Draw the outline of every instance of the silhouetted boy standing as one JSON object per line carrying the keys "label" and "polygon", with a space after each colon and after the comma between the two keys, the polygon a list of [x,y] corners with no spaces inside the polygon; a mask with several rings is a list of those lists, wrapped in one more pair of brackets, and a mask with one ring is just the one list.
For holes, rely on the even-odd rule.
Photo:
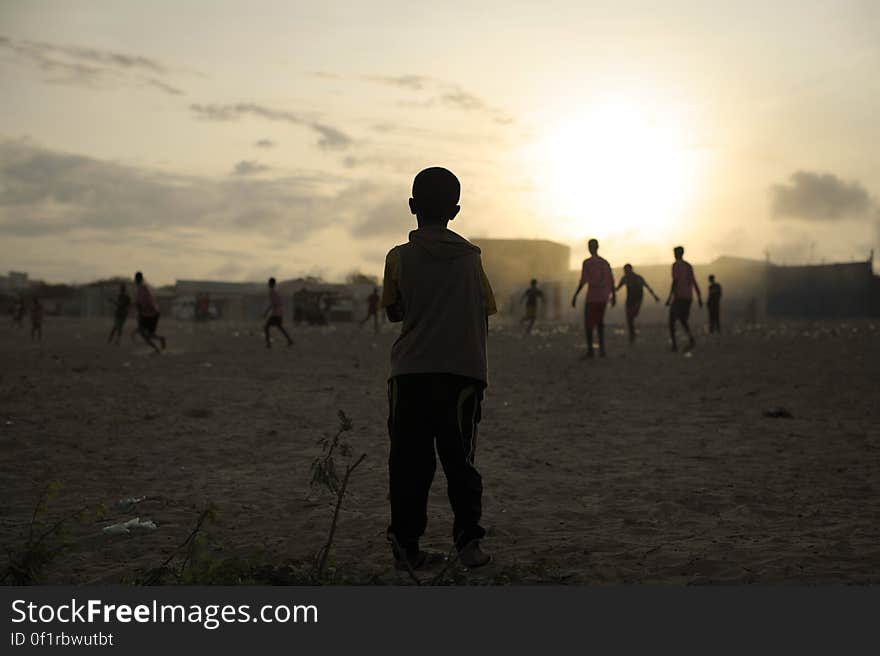
{"label": "silhouetted boy standing", "polygon": [[709,276],[709,288],[708,292],[707,305],[709,316],[709,329],[710,333],[721,333],[720,324],[720,302],[722,293],[722,289],[720,284],[716,282],[714,274]]}
{"label": "silhouetted boy standing", "polygon": [[42,341],[42,328],[44,313],[44,309],[38,297],[34,296],[33,299],[30,313],[31,319],[31,340]]}
{"label": "silhouetted boy standing", "polygon": [[526,313],[521,322],[527,323],[526,330],[526,334],[530,334],[537,317],[537,311],[538,301],[544,302],[544,294],[537,286],[537,279],[532,279],[529,288],[523,294],[521,300],[526,302]]}
{"label": "silhouetted boy standing", "polygon": [[419,172],[413,183],[410,211],[417,216],[418,228],[409,233],[409,242],[395,247],[386,256],[382,301],[389,321],[404,323],[391,352],[391,374],[388,386],[390,447],[389,464],[391,519],[388,534],[397,566],[417,568],[425,564],[428,556],[418,546],[427,524],[427,500],[436,467],[435,446],[448,482],[448,495],[454,515],[453,539],[465,567],[480,567],[492,559],[479,548],[486,531],[480,526],[482,478],[473,464],[483,392],[487,384],[487,349],[488,316],[496,312],[494,296],[481,264],[480,249],[446,227],[459,214],[460,182],[449,170],[435,166]]}

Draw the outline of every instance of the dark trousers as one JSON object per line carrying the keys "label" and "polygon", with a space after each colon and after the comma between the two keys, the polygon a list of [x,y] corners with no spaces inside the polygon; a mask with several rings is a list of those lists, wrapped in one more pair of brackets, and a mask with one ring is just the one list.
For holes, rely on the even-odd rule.
{"label": "dark trousers", "polygon": [[427,501],[436,468],[436,458],[438,454],[446,477],[448,497],[454,514],[453,539],[460,548],[471,540],[482,538],[486,533],[479,524],[481,513],[482,479],[474,464],[474,458],[484,385],[480,381],[450,374],[413,374],[393,377],[388,383],[389,411],[388,425],[390,437],[389,473],[391,512],[391,524],[388,530],[403,548],[416,546],[427,525]]}
{"label": "dark trousers", "polygon": [[709,303],[707,304],[709,316],[709,327],[710,333],[719,332],[721,331],[720,326],[720,304]]}

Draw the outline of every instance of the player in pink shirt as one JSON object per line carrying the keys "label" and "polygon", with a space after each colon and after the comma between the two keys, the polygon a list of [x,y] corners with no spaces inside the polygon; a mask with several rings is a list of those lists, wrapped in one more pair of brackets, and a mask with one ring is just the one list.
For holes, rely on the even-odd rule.
{"label": "player in pink shirt", "polygon": [[585,357],[590,358],[594,357],[593,340],[593,329],[596,328],[599,340],[599,357],[605,357],[604,324],[604,316],[609,295],[611,299],[612,308],[616,303],[616,295],[613,272],[608,261],[598,255],[599,245],[597,239],[589,239],[588,248],[591,256],[583,261],[581,279],[572,299],[572,307],[576,307],[576,299],[581,289],[588,284],[585,302],[585,325],[587,345],[587,352]]}
{"label": "player in pink shirt", "polygon": [[154,343],[153,338],[159,339],[162,351],[166,348],[166,339],[156,333],[160,316],[159,306],[152,292],[144,281],[142,272],[138,271],[135,275],[135,283],[136,287],[135,302],[138,318],[138,332],[147,344],[153,348],[157,354],[161,349]]}
{"label": "player in pink shirt", "polygon": [[695,340],[688,326],[689,314],[694,290],[696,291],[699,307],[703,305],[700,291],[691,264],[683,259],[684,248],[678,245],[674,250],[675,261],[672,266],[672,284],[666,305],[670,306],[669,321],[669,326],[672,345],[672,351],[678,351],[675,330],[675,321],[680,322],[689,339],[688,351],[695,346]]}
{"label": "player in pink shirt", "polygon": [[271,348],[271,341],[269,331],[270,327],[274,326],[278,328],[286,338],[290,347],[294,343],[282,325],[283,317],[283,305],[281,296],[275,288],[276,281],[273,277],[268,280],[269,292],[269,299],[270,303],[264,312],[264,316],[269,315],[264,327],[264,331],[267,348]]}

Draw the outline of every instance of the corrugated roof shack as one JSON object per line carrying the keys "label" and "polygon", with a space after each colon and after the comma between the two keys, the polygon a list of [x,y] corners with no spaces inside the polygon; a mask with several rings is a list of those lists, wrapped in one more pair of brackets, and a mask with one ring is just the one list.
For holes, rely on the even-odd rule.
{"label": "corrugated roof shack", "polygon": [[767,314],[774,317],[817,319],[822,318],[851,318],[880,316],[880,278],[873,274],[871,261],[863,262],[800,266],[781,266],[771,265],[768,270],[768,285]]}
{"label": "corrugated roof shack", "polygon": [[362,320],[366,315],[368,307],[368,298],[375,288],[381,293],[381,287],[372,283],[329,283],[314,279],[289,279],[278,284],[285,301],[292,298],[291,307],[293,320],[297,323],[304,322],[311,324],[325,324],[331,322],[346,322]]}
{"label": "corrugated roof shack", "polygon": [[[174,316],[181,320],[212,319],[221,319],[237,321],[259,321],[269,304],[268,295],[268,286],[264,283],[197,280],[178,280],[175,285]],[[290,302],[285,302],[284,307],[285,318],[291,318]]]}
{"label": "corrugated roof shack", "polygon": [[570,246],[546,240],[512,239],[470,239],[481,249],[483,266],[493,288],[500,313],[518,315],[524,311],[520,301],[532,278],[536,278],[540,289],[544,292],[545,302],[539,309],[541,318],[560,319],[563,315],[565,300],[563,291],[569,283],[571,277],[569,271]]}

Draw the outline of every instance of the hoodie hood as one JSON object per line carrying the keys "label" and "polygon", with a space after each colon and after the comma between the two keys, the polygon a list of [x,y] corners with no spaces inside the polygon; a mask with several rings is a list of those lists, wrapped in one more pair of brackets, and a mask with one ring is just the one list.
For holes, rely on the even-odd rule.
{"label": "hoodie hood", "polygon": [[448,228],[438,227],[423,227],[409,232],[409,241],[422,249],[435,259],[454,259],[468,255],[477,254],[481,252],[479,248]]}

